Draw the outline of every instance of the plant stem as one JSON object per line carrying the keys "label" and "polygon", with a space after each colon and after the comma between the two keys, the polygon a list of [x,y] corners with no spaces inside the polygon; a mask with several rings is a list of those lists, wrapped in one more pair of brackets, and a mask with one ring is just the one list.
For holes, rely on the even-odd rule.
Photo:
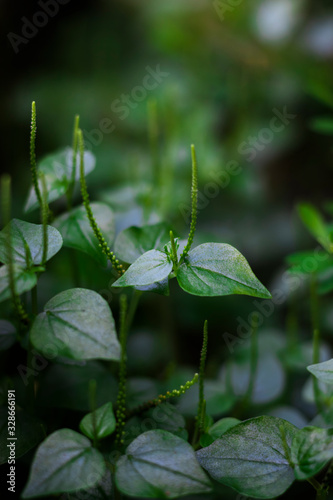
{"label": "plant stem", "polygon": [[180,260],[185,258],[189,252],[193,241],[196,228],[197,218],[197,211],[198,189],[198,172],[195,148],[193,144],[191,146],[192,170],[192,178],[191,197],[192,201],[191,218],[190,230],[187,243],[180,258]]}
{"label": "plant stem", "polygon": [[[320,341],[319,318],[319,310],[317,290],[317,278],[315,274],[312,274],[311,278],[310,291],[311,313],[312,324],[313,332],[313,354],[312,363],[317,365],[320,361]],[[314,396],[317,407],[319,412],[323,412],[323,404],[321,391],[319,386],[319,382],[317,378],[312,374]]]}
{"label": "plant stem", "polygon": [[82,130],[78,128],[78,144],[80,155],[80,173],[81,193],[84,207],[85,207],[88,219],[95,235],[98,240],[100,248],[110,261],[115,270],[117,271],[120,276],[125,272],[122,265],[108,246],[100,228],[99,227],[94,216],[90,205],[90,201],[84,174],[84,144]]}
{"label": "plant stem", "polygon": [[170,238],[172,254],[171,256],[173,263],[173,271],[177,276],[178,265],[178,261],[177,250],[174,238],[173,231],[170,231]]}
{"label": "plant stem", "polygon": [[37,130],[36,119],[36,106],[35,101],[32,102],[31,117],[31,124],[30,147],[30,166],[33,184],[37,200],[41,209],[42,209],[42,197],[39,186],[38,181],[37,167],[36,160],[36,134]]}
{"label": "plant stem", "polygon": [[199,394],[198,411],[196,421],[195,430],[192,443],[195,447],[200,438],[200,434],[204,431],[205,419],[205,414],[206,402],[204,398],[204,389],[205,367],[207,355],[208,333],[208,324],[207,319],[204,324],[203,333],[203,342],[201,351],[199,371]]}
{"label": "plant stem", "polygon": [[73,140],[73,145],[72,147],[73,151],[72,168],[71,179],[66,196],[67,196],[67,203],[68,209],[69,211],[72,207],[74,190],[76,177],[77,156],[78,148],[78,141],[79,119],[79,115],[76,115],[74,119]]}
{"label": "plant stem", "polygon": [[126,402],[126,386],[127,364],[126,343],[127,345],[127,323],[126,319],[127,311],[127,299],[126,295],[120,295],[120,330],[119,337],[121,349],[121,357],[119,367],[119,384],[117,402],[117,408],[116,415],[117,419],[116,430],[116,444],[118,447],[123,444],[123,439],[125,422]]}

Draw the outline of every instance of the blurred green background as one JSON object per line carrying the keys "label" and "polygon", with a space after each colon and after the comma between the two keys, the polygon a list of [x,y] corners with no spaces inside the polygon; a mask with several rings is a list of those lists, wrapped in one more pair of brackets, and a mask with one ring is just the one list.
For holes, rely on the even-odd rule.
{"label": "blurred green background", "polygon": [[[302,200],[311,201],[319,208],[332,198],[332,126],[318,126],[318,116],[330,120],[333,114],[333,9],[331,1],[289,0],[228,0],[224,1],[190,0],[146,1],[122,0],[68,1],[58,6],[58,14],[47,17],[47,23],[23,41],[17,37],[42,9],[40,2],[2,0],[0,6],[2,41],[1,117],[2,170],[13,175],[13,216],[36,222],[38,215],[24,215],[23,208],[30,184],[29,159],[30,101],[37,102],[37,158],[71,143],[74,114],[79,114],[87,145],[97,157],[97,167],[87,180],[92,199],[108,201],[117,212],[117,230],[165,218],[185,238],[188,230],[188,209],[190,202],[190,144],[195,143],[199,165],[199,222],[195,244],[207,241],[225,242],[235,246],[245,255],[255,273],[268,289],[283,288],[281,278],[286,268],[285,257],[292,252],[314,247],[313,241],[301,224],[295,211],[295,204]],[[186,295],[172,282],[170,299],[151,294],[144,295],[137,319],[137,331],[133,335],[133,353],[139,353],[140,364],[133,355],[133,373],[152,373],[174,360],[195,366],[198,361],[203,321],[208,318],[210,325],[210,374],[215,376],[221,361],[230,355],[223,339],[224,332],[236,333],[239,317],[246,318],[254,307],[252,298],[245,297],[200,298]],[[50,271],[41,278],[40,306],[55,294],[73,285],[65,250],[50,263]],[[107,293],[110,276],[83,255],[77,255],[81,271],[80,285]],[[311,340],[311,333],[307,287],[299,287],[296,309],[300,338]],[[287,299],[264,321],[263,330],[271,328],[284,340],[289,307]],[[333,318],[328,295],[321,302],[321,322],[328,349],[332,339]],[[146,75],[157,68],[164,74],[154,89],[142,91]],[[155,120],[158,146],[155,161],[151,153],[148,124]],[[147,188],[155,193],[158,203],[148,218],[144,203]],[[296,394],[294,400],[310,419],[313,412]],[[177,340],[173,351],[165,347],[171,334]],[[112,123],[113,130],[103,134],[100,123]],[[126,99],[130,95],[130,102],[120,113],[119,101]],[[111,307],[117,309],[117,296],[109,296]],[[59,203],[53,208],[59,214],[66,205]],[[285,119],[272,122],[273,118],[282,114]]]}

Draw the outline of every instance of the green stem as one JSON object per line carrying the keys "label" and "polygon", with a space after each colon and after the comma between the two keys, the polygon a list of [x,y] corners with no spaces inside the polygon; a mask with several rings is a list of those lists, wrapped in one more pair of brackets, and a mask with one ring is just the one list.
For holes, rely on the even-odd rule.
{"label": "green stem", "polygon": [[181,260],[185,258],[189,252],[192,245],[195,233],[197,220],[197,212],[198,190],[198,172],[195,148],[193,144],[191,146],[192,170],[192,178],[191,197],[192,201],[190,230],[187,243],[184,249],[180,259]]}
{"label": "green stem", "polygon": [[80,121],[79,115],[76,115],[74,119],[73,139],[72,144],[73,144],[72,149],[73,149],[72,168],[71,179],[66,196],[67,196],[67,201],[68,209],[69,211],[72,207],[74,190],[76,178],[77,155],[78,149],[78,141],[79,119]]}
{"label": "green stem", "polygon": [[245,395],[245,399],[246,405],[250,402],[252,397],[255,383],[255,379],[257,371],[258,359],[258,318],[256,314],[252,314],[252,329],[251,340],[250,363],[250,377],[248,386],[247,391]]}
{"label": "green stem", "polygon": [[126,411],[126,386],[127,364],[126,343],[127,345],[127,323],[126,319],[127,313],[127,299],[126,295],[120,295],[120,332],[119,337],[121,349],[121,357],[119,367],[119,384],[117,402],[117,408],[116,415],[117,419],[116,430],[116,444],[118,447],[123,444],[124,431]]}
{"label": "green stem", "polygon": [[89,394],[90,406],[90,410],[92,414],[93,437],[93,444],[95,448],[97,447],[98,443],[97,431],[96,414],[96,380],[92,379],[89,382]]}
{"label": "green stem", "polygon": [[196,373],[191,381],[187,381],[185,384],[180,386],[179,389],[175,389],[171,391],[168,391],[164,394],[162,394],[155,398],[142,404],[135,408],[127,412],[126,418],[128,419],[135,415],[140,414],[164,402],[169,399],[174,397],[178,397],[185,393],[187,390],[199,380],[199,375],[200,374]]}
{"label": "green stem", "polygon": [[110,261],[115,270],[117,271],[120,276],[125,272],[122,265],[108,246],[100,228],[99,227],[94,216],[90,205],[90,201],[84,174],[84,144],[82,131],[80,128],[77,133],[78,133],[78,144],[80,155],[80,173],[81,193],[84,207],[85,207],[88,219],[95,235],[98,240],[100,246],[102,251],[107,257]]}
{"label": "green stem", "polygon": [[42,197],[38,182],[37,166],[36,161],[36,134],[37,130],[36,119],[36,106],[35,101],[32,102],[31,117],[31,123],[30,146],[30,166],[33,184],[37,200],[41,209],[42,209]]}
{"label": "green stem", "polygon": [[193,445],[195,446],[197,442],[200,438],[200,434],[204,431],[205,417],[205,412],[206,402],[204,398],[204,389],[205,367],[207,355],[208,335],[208,324],[207,319],[204,324],[203,333],[203,341],[200,359],[199,374],[199,397],[198,410],[194,434],[193,439]]}
{"label": "green stem", "polygon": [[173,263],[173,271],[177,276],[178,264],[178,260],[176,244],[174,238],[173,231],[170,231],[170,238],[172,254],[171,256]]}
{"label": "green stem", "polygon": [[[319,309],[317,289],[317,278],[315,274],[312,274],[311,278],[310,291],[311,313],[312,324],[313,332],[313,354],[312,363],[317,365],[320,361],[320,341],[319,318]],[[325,409],[323,407],[322,394],[319,385],[318,379],[312,374],[313,388],[316,405],[319,412],[321,412]]]}

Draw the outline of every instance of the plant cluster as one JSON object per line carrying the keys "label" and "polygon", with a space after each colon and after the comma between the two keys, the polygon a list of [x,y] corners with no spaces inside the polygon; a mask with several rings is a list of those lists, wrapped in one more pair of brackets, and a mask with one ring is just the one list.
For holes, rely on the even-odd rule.
{"label": "plant cluster", "polygon": [[[197,219],[198,176],[195,148],[191,147],[192,162],[191,223],[187,240],[175,236],[175,231],[164,221],[139,227],[128,227],[115,236],[114,212],[108,204],[90,201],[86,178],[95,166],[94,155],[85,149],[79,118],[75,118],[72,146],[48,156],[37,164],[35,151],[36,131],[36,107],[32,104],[30,155],[32,185],[25,208],[26,213],[40,209],[40,225],[11,218],[11,184],[9,175],[1,177],[1,201],[4,226],[0,234],[0,301],[8,301],[8,317],[1,320],[1,351],[7,351],[18,341],[27,361],[17,367],[24,384],[23,404],[17,405],[17,458],[23,457],[38,444],[21,498],[38,498],[64,494],[63,498],[118,498],[122,496],[150,498],[176,498],[186,495],[219,493],[222,484],[253,498],[275,498],[284,493],[295,480],[309,482],[315,489],[318,500],[326,497],[332,475],[333,443],[333,359],[320,363],[320,340],[318,318],[318,293],[326,293],[333,288],[332,270],[333,232],[314,208],[306,204],[299,206],[301,218],[323,248],[315,252],[298,253],[289,257],[290,272],[310,276],[314,338],[313,363],[308,367],[313,383],[313,397],[318,409],[317,424],[300,428],[277,416],[257,416],[244,420],[234,417],[217,418],[234,408],[233,415],[241,416],[254,395],[258,371],[259,343],[256,318],[253,317],[249,355],[250,379],[240,399],[229,393],[219,394],[205,377],[208,348],[208,321],[204,323],[202,349],[198,372],[144,401],[136,401],[128,380],[127,340],[142,293],[153,292],[167,297],[171,278],[188,294],[206,297],[240,294],[270,300],[271,295],[254,274],[244,256],[231,245],[219,243],[205,243],[193,248]],[[120,289],[118,328],[108,302],[94,290],[77,287],[63,290],[46,302],[42,311],[38,311],[37,288],[39,279],[46,270],[48,261],[65,247],[86,253],[101,266],[106,266],[115,290]],[[75,424],[58,428],[40,406],[41,397],[49,392],[55,394],[54,383],[58,386],[58,401],[67,397],[62,392],[68,372],[80,374],[70,396],[77,402],[77,390],[82,398],[79,405],[70,406],[81,413]],[[188,397],[196,413],[185,421],[181,404],[174,404]],[[65,195],[68,209],[57,216],[49,205]],[[1,426],[1,463],[7,463],[9,450],[4,445],[6,428]],[[82,203],[73,207],[75,188],[80,183]],[[48,373],[40,385],[38,377],[39,367],[47,365]],[[234,385],[232,365],[225,375],[227,387]],[[98,388],[101,378],[108,381],[102,399]],[[1,424],[6,421],[7,410],[1,407]],[[14,385],[9,376],[7,389]],[[25,299],[28,292],[32,295],[30,302]]]}

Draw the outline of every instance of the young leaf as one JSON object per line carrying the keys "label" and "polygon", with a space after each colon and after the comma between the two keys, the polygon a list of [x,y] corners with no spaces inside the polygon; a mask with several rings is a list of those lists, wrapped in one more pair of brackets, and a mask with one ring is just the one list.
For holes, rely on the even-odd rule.
{"label": "young leaf", "polygon": [[281,435],[280,426],[284,428],[287,444],[291,447],[292,440],[298,428],[279,418],[264,416],[247,420],[231,428],[212,444],[196,453],[199,462],[209,473],[216,480],[233,488],[244,495],[267,499],[281,495],[294,482],[294,473],[287,459],[283,439]]}
{"label": "young leaf", "polygon": [[[38,173],[43,172],[48,195],[47,196],[47,202],[49,203],[56,200],[65,194],[70,185],[72,176],[73,164],[73,149],[68,147],[60,151],[47,156],[40,163],[38,169]],[[33,186],[29,193],[25,208],[25,212],[29,212],[39,207],[39,205]],[[91,152],[86,151],[84,154],[85,176],[95,168],[95,158]],[[76,174],[76,180],[80,179],[80,173],[78,168]],[[43,190],[39,179],[38,184],[41,191]],[[76,164],[79,164],[79,154],[78,152]]]}
{"label": "young leaf", "polygon": [[164,222],[140,227],[133,226],[126,229],[119,234],[115,242],[115,253],[120,256],[123,261],[131,264],[142,255],[152,249],[159,250],[163,250],[164,245],[169,242],[169,227]]}
{"label": "young leaf", "polygon": [[309,231],[320,244],[331,254],[333,250],[333,246],[327,229],[320,213],[311,204],[303,203],[298,205],[298,212],[300,217],[302,221]]}
{"label": "young leaf", "polygon": [[111,402],[109,402],[99,408],[92,413],[87,414],[80,422],[80,428],[81,432],[91,439],[94,439],[94,424],[96,427],[96,438],[101,439],[111,434],[115,430],[116,426],[116,422]]}
{"label": "young leaf", "polygon": [[[30,223],[16,219],[13,219],[0,233],[0,262],[8,264],[10,260],[8,253],[8,238],[10,232],[12,257],[13,261],[23,267],[29,267],[42,264],[43,256],[43,226]],[[46,260],[51,259],[61,248],[63,243],[61,235],[58,230],[51,226],[47,226],[47,251]]]}
{"label": "young leaf", "polygon": [[116,471],[115,478],[118,489],[126,495],[149,498],[176,498],[184,495],[206,493],[211,491],[210,481],[197,462],[192,447],[182,439],[164,430],[152,430],[142,434],[129,445],[124,456],[120,458],[116,465]]}
{"label": "young leaf", "polygon": [[[27,270],[20,266],[14,263],[13,268],[14,276],[16,293],[19,295],[23,293],[32,289],[36,285],[37,281],[36,273],[32,270]],[[3,265],[0,269],[0,302],[10,298],[11,294],[9,283],[8,267]]]}
{"label": "young leaf", "polygon": [[307,370],[313,374],[316,378],[323,382],[327,384],[333,384],[333,359],[320,363],[311,365],[307,367]]}
{"label": "young leaf", "polygon": [[80,489],[87,488],[95,484],[101,479],[105,472],[105,463],[103,457],[97,450],[93,448],[90,441],[85,437],[80,434],[69,429],[61,429],[51,434],[39,447],[33,461],[29,478],[28,483],[22,494],[22,498],[43,497],[54,494],[74,491]]}
{"label": "young leaf", "polygon": [[315,475],[324,467],[327,462],[333,458],[333,429],[323,429],[315,427],[306,427],[298,431],[293,440],[291,451],[291,459],[295,466],[294,471],[297,479],[302,480],[309,478]]}
{"label": "young leaf", "polygon": [[242,422],[238,419],[230,417],[228,417],[219,420],[212,425],[206,432],[206,433],[201,436],[200,442],[201,446],[206,447],[213,443],[216,439],[220,438],[223,434],[233,427]]}
{"label": "young leaf", "polygon": [[78,360],[98,358],[103,359],[120,360],[120,346],[116,336],[116,331],[113,317],[107,302],[98,294],[93,291],[79,288],[75,288],[60,293],[51,299],[44,307],[44,311],[38,315],[33,324],[31,331],[31,341],[35,348],[46,355],[50,347],[56,350],[57,356]]}
{"label": "young leaf", "polygon": [[190,251],[184,262],[179,268],[177,274],[177,279],[180,286],[188,293],[201,296],[217,296],[233,294],[243,294],[263,298],[272,298],[267,289],[263,286],[253,273],[249,265],[243,255],[230,245],[214,243],[207,243],[201,245]]}
{"label": "young leaf", "polygon": [[139,257],[119,279],[112,285],[113,287],[144,286],[162,281],[168,277],[172,270],[172,264],[165,253],[157,250],[150,250]]}
{"label": "young leaf", "polygon": [[[106,267],[107,261],[107,257],[101,250],[99,243],[88,220],[84,206],[80,206],[61,216],[56,219],[53,224],[60,232],[64,241],[64,246],[73,248],[86,253],[102,265]],[[107,243],[110,247],[113,242],[115,233],[115,225],[113,212],[108,205],[101,203],[91,203],[91,207],[98,225],[102,231]]]}

